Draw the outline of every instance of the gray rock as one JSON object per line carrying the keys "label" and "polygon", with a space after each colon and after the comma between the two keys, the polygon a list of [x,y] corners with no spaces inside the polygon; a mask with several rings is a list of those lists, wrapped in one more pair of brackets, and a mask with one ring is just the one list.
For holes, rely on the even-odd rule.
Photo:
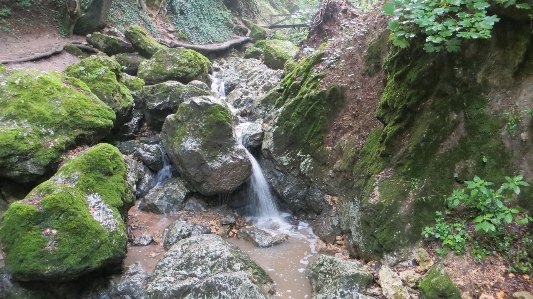
{"label": "gray rock", "polygon": [[272,297],[268,294],[273,291],[273,282],[266,272],[237,247],[223,240],[219,235],[202,235],[191,237],[180,241],[174,245],[170,249],[158,263],[154,271],[153,276],[148,285],[145,298],[149,299],[182,298],[186,299],[201,298],[217,298],[222,299],[239,298],[255,299]]}
{"label": "gray rock", "polygon": [[172,223],[166,227],[163,233],[163,246],[165,250],[169,250],[171,246],[175,244],[179,241],[186,238],[190,237],[192,231],[194,227],[194,224],[186,221],[179,220]]}
{"label": "gray rock", "polygon": [[516,292],[512,294],[513,296],[513,298],[522,299],[533,299],[533,295],[529,292],[525,291],[519,291],[521,292]]}
{"label": "gray rock", "polygon": [[135,246],[146,246],[150,244],[153,240],[154,239],[150,236],[146,235],[143,235],[139,236],[135,236],[133,240],[132,241],[132,245]]}
{"label": "gray rock", "polygon": [[[143,123],[144,115],[142,111],[134,108],[132,112],[132,116],[131,120],[121,126],[115,136],[117,139],[122,140],[126,139],[133,138],[137,135]],[[136,95],[135,92],[132,92],[132,95],[135,99]]]}
{"label": "gray rock", "polygon": [[316,219],[311,222],[310,225],[314,233],[322,240],[327,243],[334,244],[337,236],[342,234],[338,217],[336,210],[330,210],[324,212]]}
{"label": "gray rock", "polygon": [[135,197],[137,193],[137,187],[144,175],[144,169],[141,163],[133,159],[123,155],[123,159],[126,166],[126,183],[128,184],[130,191],[130,196]]}
{"label": "gray rock", "polygon": [[161,128],[167,116],[176,112],[181,103],[190,98],[198,96],[211,95],[210,91],[199,88],[194,84],[189,84],[185,85],[175,81],[168,81],[159,84],[146,86],[143,89],[140,96],[141,98],[141,104],[148,126],[159,131]]}
{"label": "gray rock", "polygon": [[140,198],[144,197],[155,185],[156,174],[150,170],[147,166],[143,165],[142,164],[143,171],[143,175],[140,181],[137,185],[137,197]]}
{"label": "gray rock", "polygon": [[341,298],[358,298],[356,299],[370,298],[359,293],[369,287],[373,280],[372,274],[367,271],[362,264],[355,260],[346,260],[324,255],[319,255],[319,257],[307,266],[307,276],[313,288],[313,298],[318,299]]}
{"label": "gray rock", "polygon": [[419,267],[421,271],[425,271],[430,268],[433,263],[431,258],[428,253],[424,248],[419,248],[414,252],[414,257],[416,261],[419,265]]}
{"label": "gray rock", "polygon": [[270,247],[274,245],[280,244],[287,241],[289,238],[289,236],[285,234],[281,234],[273,235],[268,232],[255,227],[244,228],[240,229],[237,233],[237,237],[253,243],[255,246],[262,247]]}
{"label": "gray rock", "polygon": [[138,54],[134,53],[120,53],[115,56],[115,60],[123,67],[124,72],[130,75],[135,76],[137,75],[139,65],[144,59],[143,57]]}
{"label": "gray rock", "polygon": [[145,196],[140,205],[140,210],[151,212],[157,214],[164,214],[176,212],[180,210],[184,207],[186,199],[193,193],[187,188],[182,178],[171,178],[160,185],[154,188]]}
{"label": "gray rock", "polygon": [[264,135],[264,132],[260,123],[254,122],[255,123],[249,122],[239,124],[236,130],[240,133],[240,138],[242,139],[242,143],[245,147],[249,149],[258,148],[261,146]]}
{"label": "gray rock", "polygon": [[133,47],[131,43],[124,38],[120,38],[115,36],[106,35],[99,32],[94,32],[88,35],[86,39],[89,44],[105,53],[110,56],[121,53],[133,52]]}
{"label": "gray rock", "polygon": [[384,266],[380,268],[379,273],[379,282],[381,286],[384,296],[388,299],[409,299],[410,296],[407,290],[403,284],[402,281],[398,275],[392,271],[389,267],[384,265]]}
{"label": "gray rock", "polygon": [[136,153],[136,154],[143,163],[152,170],[156,172],[162,169],[164,165],[163,156],[162,150],[160,146],[156,144],[147,144],[141,143]]}
{"label": "gray rock", "polygon": [[149,273],[144,270],[139,262],[135,262],[135,263],[128,267],[128,269],[118,280],[112,289],[112,294],[111,298],[116,299],[139,299],[143,298],[144,293],[146,289],[146,286],[151,276]]}
{"label": "gray rock", "polygon": [[121,142],[117,144],[116,145],[116,146],[122,154],[127,155],[133,155],[136,153],[137,149],[139,146],[139,142],[136,140],[130,140],[128,141]]}
{"label": "gray rock", "polygon": [[222,216],[221,214],[220,223],[223,225],[234,225],[236,224],[236,220],[235,216],[234,216],[230,214],[223,214]]}
{"label": "gray rock", "polygon": [[78,35],[86,35],[102,29],[107,25],[112,0],[90,0],[88,1],[84,1],[84,5],[81,6],[82,14],[80,18],[79,18],[74,27],[74,33]]}
{"label": "gray rock", "polygon": [[195,225],[192,230],[191,232],[191,236],[195,236],[205,234],[211,234],[211,228],[207,226],[203,225]]}
{"label": "gray rock", "polygon": [[181,174],[190,184],[196,190],[203,195],[208,196],[219,194],[229,193],[238,188],[251,174],[251,163],[243,147],[237,144],[233,132],[231,112],[225,107],[219,104],[215,98],[209,97],[195,97],[181,104],[176,114],[168,117],[165,121],[161,134],[162,144],[170,159],[176,166]]}
{"label": "gray rock", "polygon": [[207,210],[206,207],[207,204],[202,199],[192,196],[194,197],[189,198],[186,203],[183,209],[184,211],[195,212],[202,212]]}
{"label": "gray rock", "polygon": [[421,280],[422,279],[422,275],[418,273],[411,269],[409,269],[399,273],[400,280],[401,279],[404,283],[404,284],[411,288],[416,288]]}

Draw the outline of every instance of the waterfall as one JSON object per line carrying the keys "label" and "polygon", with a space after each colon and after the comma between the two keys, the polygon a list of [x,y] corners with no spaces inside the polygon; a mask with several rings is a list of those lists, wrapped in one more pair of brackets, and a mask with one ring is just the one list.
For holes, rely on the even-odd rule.
{"label": "waterfall", "polygon": [[156,183],[154,187],[155,188],[159,187],[164,181],[172,177],[172,173],[171,166],[170,162],[165,152],[159,143],[158,145],[157,145],[161,152],[163,163],[163,168],[158,171],[155,178],[155,183]]}
{"label": "waterfall", "polygon": [[224,81],[217,78],[214,75],[210,78],[212,79],[211,90],[219,94],[220,98],[224,98],[226,97],[225,90],[225,85]]}

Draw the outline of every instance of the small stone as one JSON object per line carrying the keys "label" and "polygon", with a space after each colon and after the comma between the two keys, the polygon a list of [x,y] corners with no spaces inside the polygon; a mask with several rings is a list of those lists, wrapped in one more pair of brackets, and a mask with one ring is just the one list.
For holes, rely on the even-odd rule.
{"label": "small stone", "polygon": [[132,242],[132,245],[135,246],[146,246],[150,244],[153,240],[154,239],[150,236],[146,235],[141,235],[143,236],[135,236],[135,237]]}
{"label": "small stone", "polygon": [[388,267],[386,266],[382,266],[379,272],[379,282],[381,286],[384,296],[388,299],[408,299],[410,298],[409,294],[407,290],[403,284],[399,276]]}
{"label": "small stone", "polygon": [[398,274],[400,278],[407,286],[412,288],[417,287],[422,278],[422,274],[417,273],[413,270],[409,269],[410,270],[403,271]]}
{"label": "small stone", "polygon": [[521,292],[517,292],[513,293],[513,298],[522,299],[533,299],[533,295],[529,292],[525,291],[519,291]]}
{"label": "small stone", "polygon": [[414,257],[416,261],[419,265],[419,270],[424,271],[430,268],[432,264],[432,262],[431,258],[428,253],[424,248],[420,248],[415,251]]}

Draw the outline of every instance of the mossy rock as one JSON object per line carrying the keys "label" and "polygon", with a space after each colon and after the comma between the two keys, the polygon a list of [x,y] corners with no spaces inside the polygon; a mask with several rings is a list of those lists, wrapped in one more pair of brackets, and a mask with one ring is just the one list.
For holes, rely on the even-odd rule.
{"label": "mossy rock", "polygon": [[124,75],[123,75],[121,80],[120,82],[124,84],[131,92],[140,92],[143,88],[145,85],[145,83],[143,79],[126,74]]}
{"label": "mossy rock", "polygon": [[284,74],[286,75],[290,73],[297,67],[298,63],[296,61],[292,60],[287,60],[284,66],[283,71],[284,69]]}
{"label": "mossy rock", "polygon": [[257,59],[261,59],[261,58],[263,54],[263,50],[259,48],[255,47],[247,47],[244,53],[244,58],[248,58],[246,59],[252,58]]}
{"label": "mossy rock", "polygon": [[420,295],[420,299],[460,299],[461,295],[460,291],[450,278],[446,272],[441,264],[437,264],[430,269],[419,285]]}
{"label": "mossy rock", "polygon": [[126,168],[121,154],[116,148],[108,144],[100,144],[81,153],[67,161],[53,177],[33,189],[24,200],[12,204],[4,215],[4,220],[0,232],[0,237],[6,257],[6,270],[18,280],[69,281],[96,270],[121,263],[126,254],[127,239],[126,228],[123,218],[135,199],[131,196],[126,180]]}
{"label": "mossy rock", "polygon": [[86,84],[94,94],[100,98],[105,103],[112,108],[116,115],[116,126],[119,126],[128,121],[131,116],[131,112],[133,107],[133,98],[129,90],[124,84],[120,83],[122,74],[120,65],[113,59],[106,56],[92,56],[69,66],[65,71],[67,75],[78,78]]}
{"label": "mossy rock", "polygon": [[264,61],[267,66],[273,69],[283,69],[284,65],[286,61],[295,57],[298,52],[298,47],[297,47],[289,41],[283,40],[266,40],[264,48]]}
{"label": "mossy rock", "polygon": [[267,32],[265,28],[257,25],[252,22],[248,22],[248,26],[249,26],[251,30],[250,35],[252,42],[255,42],[259,40],[265,40],[267,36]]}
{"label": "mossy rock", "polygon": [[102,51],[110,56],[121,53],[133,52],[133,47],[131,43],[125,40],[119,38],[115,36],[106,35],[99,32],[95,32],[87,36],[87,42],[94,47]]}
{"label": "mossy rock", "polygon": [[1,171],[0,176],[22,183],[31,183],[47,174],[64,153],[79,142],[87,141],[94,142],[107,135],[113,126],[115,114],[108,106],[95,96],[85,84],[78,79],[67,77],[60,73],[23,69],[0,72],[0,105],[0,165]]}
{"label": "mossy rock", "polygon": [[212,71],[212,63],[204,56],[196,51],[182,48],[167,48],[159,51],[150,59],[142,62],[139,67],[138,76],[150,84],[155,84],[167,81],[177,81],[186,84],[194,80],[199,80],[205,82],[210,82],[209,75]]}
{"label": "mossy rock", "polygon": [[74,45],[70,44],[66,46],[65,45],[64,49],[66,52],[81,59],[86,58],[87,56],[83,51]]}
{"label": "mossy rock", "polygon": [[1,74],[8,71],[7,67],[3,64],[0,63],[0,74]]}
{"label": "mossy rock", "polygon": [[259,40],[255,42],[254,41],[254,46],[261,49],[264,49],[266,42],[266,40]]}
{"label": "mossy rock", "polygon": [[116,55],[115,56],[115,60],[121,65],[122,69],[123,72],[133,76],[137,76],[138,68],[140,64],[144,59],[143,57],[138,54],[134,53],[121,53]]}
{"label": "mossy rock", "polygon": [[230,193],[239,187],[251,174],[251,163],[243,147],[238,146],[233,132],[231,113],[228,108],[218,103],[217,99],[210,97],[195,97],[184,102],[180,105],[176,114],[166,117],[160,136],[164,147],[170,159],[176,166],[181,174],[195,190],[206,196]]}
{"label": "mossy rock", "polygon": [[158,51],[167,47],[160,44],[154,39],[150,37],[142,27],[138,26],[131,26],[126,29],[124,33],[126,37],[132,44],[134,49],[140,54],[144,57],[149,59]]}

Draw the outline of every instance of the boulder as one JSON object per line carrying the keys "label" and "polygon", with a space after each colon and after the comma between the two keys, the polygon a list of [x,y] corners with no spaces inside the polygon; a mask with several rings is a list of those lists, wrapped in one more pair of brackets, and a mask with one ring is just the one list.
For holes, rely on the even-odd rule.
{"label": "boulder", "polygon": [[127,39],[131,42],[134,49],[142,56],[149,59],[158,51],[167,48],[160,44],[154,39],[150,37],[142,27],[135,25],[136,26],[131,26],[126,29],[124,33]]}
{"label": "boulder", "polygon": [[151,275],[142,268],[140,262],[136,262],[128,267],[127,271],[114,283],[111,289],[111,298],[121,298],[127,299],[142,298]]}
{"label": "boulder", "polygon": [[317,259],[310,263],[307,268],[307,276],[313,288],[313,298],[317,299],[340,298],[358,298],[356,299],[370,298],[359,293],[369,287],[373,280],[372,274],[365,270],[364,266],[356,260],[347,260],[325,255],[319,255]]}
{"label": "boulder", "polygon": [[212,73],[212,64],[206,57],[196,51],[182,48],[165,48],[157,52],[149,59],[144,61],[139,65],[138,76],[150,84],[155,84],[173,80],[186,84],[194,80],[199,80],[203,82],[209,82],[209,74]]}
{"label": "boulder", "polygon": [[240,229],[237,233],[237,237],[253,243],[255,246],[262,247],[271,247],[278,244],[285,242],[289,239],[289,236],[285,234],[281,234],[273,235],[268,232],[258,228],[254,227],[247,227]]}
{"label": "boulder", "polygon": [[263,50],[259,48],[255,47],[249,47],[245,50],[244,57],[244,58],[248,59],[252,58],[257,59],[261,59],[263,55]]}
{"label": "boulder", "polygon": [[79,35],[86,35],[102,29],[108,24],[108,19],[111,6],[112,0],[90,0],[86,1],[80,1],[81,11],[81,16],[76,22],[73,30],[74,34]]}
{"label": "boulder", "polygon": [[166,214],[180,211],[184,207],[186,200],[192,193],[186,186],[182,178],[172,178],[151,189],[141,202],[140,207],[141,210],[151,212],[157,214]]}
{"label": "boulder", "polygon": [[129,89],[132,94],[132,96],[137,95],[137,93],[141,92],[145,84],[144,80],[134,76],[132,76],[126,73],[123,73],[121,77],[120,83],[122,83]]}
{"label": "boulder", "polygon": [[420,299],[437,299],[442,298],[457,299],[461,298],[461,294],[459,290],[455,285],[446,272],[442,264],[437,264],[428,271],[423,279],[419,285],[420,295]]}
{"label": "boulder", "polygon": [[148,285],[145,298],[150,299],[181,298],[185,299],[202,298],[218,298],[222,299],[237,298],[257,299],[262,298],[271,298],[269,293],[273,291],[273,282],[266,272],[237,247],[225,241],[218,235],[209,234],[196,236],[184,239],[173,245],[158,263],[154,271],[153,276]]}
{"label": "boulder", "polygon": [[104,56],[92,56],[69,66],[64,72],[69,76],[76,77],[85,83],[96,96],[110,107],[112,108],[116,115],[116,119],[115,126],[117,127],[130,120],[134,102],[131,94],[128,88],[119,82],[121,78],[121,67],[114,59]]}
{"label": "boulder", "polygon": [[283,40],[266,40],[264,48],[264,61],[267,66],[273,69],[283,69],[286,61],[295,57],[298,52],[298,47],[297,47],[289,41]]}
{"label": "boulder", "polygon": [[335,210],[328,210],[330,211],[325,211],[316,219],[311,222],[310,225],[314,233],[322,240],[327,243],[334,244],[336,240],[336,236],[338,236],[342,234],[339,221],[338,216]]}
{"label": "boulder", "polygon": [[127,241],[126,228],[123,218],[135,199],[130,196],[129,187],[126,181],[126,168],[121,154],[116,148],[108,144],[99,144],[66,161],[54,176],[33,189],[24,200],[13,203],[5,214],[0,232],[7,270],[15,278],[23,281],[38,280],[59,282],[73,280],[87,273],[121,263],[125,257]]}
{"label": "boulder", "polygon": [[113,126],[115,115],[112,109],[94,95],[84,83],[77,79],[67,77],[61,73],[22,69],[11,71],[4,70],[0,68],[0,135],[0,176],[21,183],[31,183],[48,174],[64,153],[78,143],[89,140],[94,142],[108,134]]}
{"label": "boulder", "polygon": [[248,149],[253,149],[260,148],[263,140],[264,134],[261,123],[257,122],[247,122],[239,124],[236,130],[239,134],[238,134],[241,139],[241,143]]}
{"label": "boulder", "polygon": [[388,299],[409,299],[410,296],[407,290],[403,284],[399,276],[394,272],[387,266],[383,266],[379,271],[379,282],[381,286],[384,296]]}
{"label": "boulder", "polygon": [[172,223],[164,229],[163,236],[163,246],[167,251],[175,244],[179,241],[186,238],[203,234],[210,234],[212,230],[208,227],[203,225],[198,225],[185,221],[178,220]]}
{"label": "boulder", "polygon": [[121,53],[133,52],[133,48],[132,44],[128,41],[115,36],[106,35],[99,32],[95,32],[87,36],[86,40],[89,44],[105,53],[110,56]]}
{"label": "boulder", "polygon": [[159,144],[152,144],[140,143],[139,147],[137,148],[136,155],[142,162],[145,165],[149,167],[153,171],[157,172],[163,168],[164,164],[163,154],[162,149]]}
{"label": "boulder", "polygon": [[130,75],[135,76],[137,75],[139,65],[144,59],[143,57],[136,53],[122,53],[115,55],[115,60],[120,64],[123,69],[123,73],[124,72]]}
{"label": "boulder", "polygon": [[161,135],[162,143],[171,160],[178,169],[181,175],[189,182],[191,186],[203,195],[208,196],[218,194],[230,193],[242,184],[251,174],[251,163],[243,147],[237,144],[233,133],[231,113],[226,107],[219,104],[215,98],[209,97],[195,97],[181,104],[176,114],[167,117],[162,129]]}
{"label": "boulder", "polygon": [[255,43],[257,41],[261,40],[265,40],[267,37],[267,32],[265,28],[257,25],[251,22],[248,22],[248,26],[249,26],[251,30],[250,35],[251,40]]}
{"label": "boulder", "polygon": [[160,131],[167,116],[176,112],[180,104],[186,100],[193,97],[210,95],[210,92],[199,88],[190,84],[185,85],[175,81],[168,81],[159,84],[146,86],[143,89],[141,95],[141,104],[148,126],[158,131]]}

